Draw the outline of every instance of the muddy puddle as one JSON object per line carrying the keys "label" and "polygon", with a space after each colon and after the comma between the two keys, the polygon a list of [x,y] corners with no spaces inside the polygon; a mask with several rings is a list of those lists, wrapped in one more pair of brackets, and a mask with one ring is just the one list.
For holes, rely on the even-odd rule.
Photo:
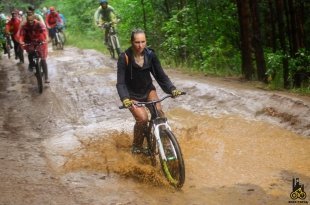
{"label": "muddy puddle", "polygon": [[[113,189],[116,178],[118,183],[126,185],[128,189],[120,191],[125,193],[135,191],[129,195],[136,197],[131,203],[141,204],[146,203],[155,204],[160,203],[171,204],[222,204],[229,203],[234,204],[238,203],[247,204],[268,204],[287,203],[291,189],[291,183],[292,177],[297,176],[301,177],[304,183],[309,183],[310,163],[308,159],[310,155],[309,144],[309,139],[295,134],[277,126],[254,120],[247,120],[231,115],[225,115],[214,117],[207,115],[199,115],[181,108],[166,112],[175,133],[178,137],[184,156],[186,168],[186,182],[181,191],[176,191],[168,185],[159,167],[155,168],[150,165],[148,159],[141,157],[133,157],[130,153],[132,133],[125,130],[105,130],[105,134],[88,134],[82,135],[77,132],[74,140],[66,141],[64,136],[60,141],[63,147],[61,150],[63,159],[56,169],[66,178],[73,173],[85,172],[92,176],[92,180],[99,181],[98,189],[104,190],[102,194],[106,194],[105,190]],[[75,176],[80,184],[89,184],[88,180]],[[143,201],[135,201],[141,196]],[[126,200],[118,199],[124,204]],[[153,201],[147,201],[150,196]],[[70,146],[71,142],[76,146]],[[96,173],[95,177],[90,173]],[[70,150],[65,151],[68,146]],[[87,186],[98,186],[96,184]]]}

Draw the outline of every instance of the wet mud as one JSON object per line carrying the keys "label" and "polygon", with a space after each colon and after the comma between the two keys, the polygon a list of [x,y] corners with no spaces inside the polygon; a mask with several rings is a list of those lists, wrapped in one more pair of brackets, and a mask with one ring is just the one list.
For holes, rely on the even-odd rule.
{"label": "wet mud", "polygon": [[[38,94],[33,74],[27,71],[27,64],[19,64],[13,59],[7,60],[4,55],[0,63],[0,153],[0,204],[10,205],[23,204],[99,204],[244,204],[288,204],[292,190],[292,178],[298,178],[305,186],[305,192],[309,191],[310,179],[309,142],[310,130],[310,97],[261,90],[251,84],[232,79],[219,79],[167,70],[168,74],[177,87],[187,92],[187,95],[164,101],[163,107],[183,152],[186,169],[186,180],[182,190],[176,190],[167,183],[159,167],[152,167],[148,159],[141,156],[132,156],[130,152],[132,136],[133,119],[128,110],[118,110],[120,103],[115,87],[116,79],[116,61],[95,51],[67,47],[62,51],[51,51],[48,60],[51,83],[45,86],[43,94]],[[158,88],[160,96],[165,94]]]}

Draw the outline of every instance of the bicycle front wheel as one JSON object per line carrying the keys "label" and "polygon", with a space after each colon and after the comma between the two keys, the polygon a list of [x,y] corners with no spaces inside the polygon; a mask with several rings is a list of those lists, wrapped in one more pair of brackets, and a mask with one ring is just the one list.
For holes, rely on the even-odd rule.
{"label": "bicycle front wheel", "polygon": [[11,48],[11,45],[9,43],[8,41],[5,46],[6,51],[8,55],[9,60],[11,57],[11,50],[10,52]]}
{"label": "bicycle front wheel", "polygon": [[57,43],[57,47],[62,50],[63,50],[64,42],[63,36],[62,36],[60,32],[58,32],[56,33]]}
{"label": "bicycle front wheel", "polygon": [[112,58],[114,59],[115,57],[115,51],[113,47],[113,40],[112,36],[109,36],[108,41],[108,46],[107,44],[108,48],[108,49]]}
{"label": "bicycle front wheel", "polygon": [[42,66],[41,62],[36,62],[36,67],[35,65],[36,71],[35,75],[37,80],[39,93],[42,93],[43,91],[43,77]]}
{"label": "bicycle front wheel", "polygon": [[113,48],[115,52],[116,50],[117,56],[118,57],[119,57],[121,52],[119,41],[117,36],[116,33],[113,37]]}
{"label": "bicycle front wheel", "polygon": [[176,138],[173,133],[169,130],[164,128],[160,130],[160,137],[162,142],[164,154],[166,156],[166,160],[162,158],[162,156],[160,153],[159,155],[161,166],[166,178],[171,185],[177,188],[181,188],[183,185],[185,181],[185,166],[182,153],[180,147]]}

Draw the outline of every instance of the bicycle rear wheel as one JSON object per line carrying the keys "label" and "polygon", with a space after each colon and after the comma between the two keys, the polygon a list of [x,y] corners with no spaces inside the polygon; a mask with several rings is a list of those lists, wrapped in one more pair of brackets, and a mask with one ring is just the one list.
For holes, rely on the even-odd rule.
{"label": "bicycle rear wheel", "polygon": [[177,140],[173,133],[169,130],[165,128],[160,128],[160,136],[162,143],[164,152],[167,159],[168,160],[164,160],[160,154],[159,155],[161,166],[166,178],[171,185],[177,188],[181,188],[183,185],[185,181],[185,167],[183,158],[181,150]]}
{"label": "bicycle rear wheel", "polygon": [[36,62],[36,67],[35,65],[36,71],[35,75],[37,80],[39,93],[42,93],[43,91],[43,76],[44,76],[41,62]]}

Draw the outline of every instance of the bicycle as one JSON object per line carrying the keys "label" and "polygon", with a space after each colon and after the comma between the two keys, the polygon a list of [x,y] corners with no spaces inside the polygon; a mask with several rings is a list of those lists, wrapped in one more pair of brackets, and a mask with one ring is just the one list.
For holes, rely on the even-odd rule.
{"label": "bicycle", "polygon": [[[134,106],[143,106],[150,110],[151,115],[148,124],[148,130],[146,138],[147,140],[147,146],[146,151],[144,154],[150,158],[153,166],[157,166],[157,157],[159,158],[161,169],[169,183],[176,188],[181,188],[185,181],[185,166],[183,157],[180,146],[168,123],[168,119],[164,117],[160,117],[159,113],[157,109],[156,104],[168,98],[172,98],[172,95],[169,95],[157,100],[146,102],[138,102],[134,103]],[[121,109],[126,108],[123,106],[118,107]],[[187,93],[183,92],[181,95],[185,95]]]}
{"label": "bicycle", "polygon": [[44,76],[47,71],[47,67],[43,67],[48,65],[43,65],[42,59],[41,59],[39,51],[40,47],[46,42],[35,42],[37,43],[33,43],[25,44],[25,46],[33,46],[33,50],[28,53],[28,55],[31,55],[34,63],[35,70],[35,74],[37,81],[39,93],[42,93],[43,91],[43,80]]}
{"label": "bicycle", "polygon": [[120,56],[121,50],[120,45],[117,33],[115,27],[114,27],[112,22],[108,22],[110,23],[104,23],[102,26],[102,28],[103,30],[108,29],[108,36],[107,47],[110,53],[111,57],[115,59],[115,52],[119,58],[119,54]]}
{"label": "bicycle", "polygon": [[56,30],[55,35],[55,37],[53,39],[53,47],[54,49],[54,45],[57,49],[59,49],[63,50],[65,41],[65,34],[63,32],[61,27],[57,26],[56,25],[55,32]]}

